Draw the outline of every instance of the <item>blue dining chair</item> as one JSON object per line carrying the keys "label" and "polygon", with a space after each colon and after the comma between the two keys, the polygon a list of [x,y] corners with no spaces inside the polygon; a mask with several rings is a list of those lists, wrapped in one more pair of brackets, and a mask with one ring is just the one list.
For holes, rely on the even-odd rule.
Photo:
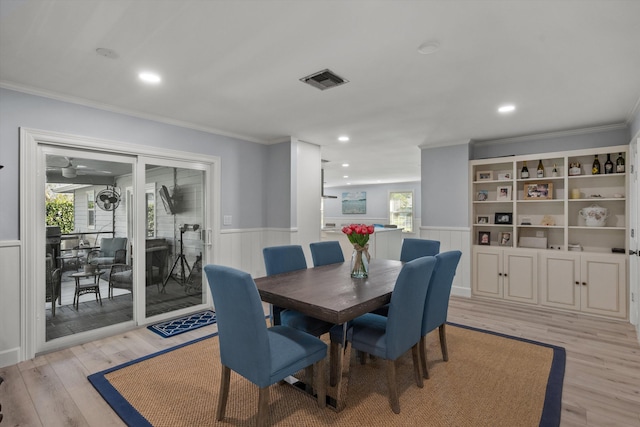
{"label": "blue dining chair", "polygon": [[420,239],[414,238],[404,238],[402,244],[400,257],[400,261],[407,262],[425,256],[434,256],[439,253],[440,246],[440,242],[435,240]]}
{"label": "blue dining chair", "polygon": [[[307,265],[303,250],[300,245],[284,245],[282,246],[267,247],[263,249],[263,254],[266,270],[268,276],[299,270],[306,269]],[[271,305],[272,326],[282,324],[311,334],[317,337],[328,332],[334,324],[305,315],[297,311]]]}
{"label": "blue dining chair", "polygon": [[[408,262],[421,257],[428,256],[434,256],[439,253],[440,245],[440,241],[412,238],[404,238],[401,249],[400,261],[404,262]],[[387,304],[373,311],[374,314],[387,315],[390,306]]]}
{"label": "blue dining chair", "polygon": [[406,263],[403,267],[397,279],[392,293],[388,316],[383,316],[371,313],[365,314],[354,319],[346,335],[347,342],[351,343],[352,347],[363,354],[368,354],[386,360],[387,379],[389,392],[389,402],[394,413],[400,413],[399,398],[396,377],[396,360],[410,349],[412,350],[415,380],[418,387],[423,388],[422,376],[420,371],[419,350],[419,344],[421,336],[421,326],[425,300],[432,273],[436,263],[435,257],[423,257]]}
{"label": "blue dining chair", "polygon": [[439,338],[444,361],[448,361],[448,352],[446,340],[446,330],[445,328],[452,285],[456,270],[460,260],[462,253],[456,250],[436,254],[437,264],[431,278],[425,302],[422,323],[420,346],[420,356],[424,378],[429,378],[429,374],[427,366],[426,345],[426,337],[428,333],[439,327]]}
{"label": "blue dining chair", "polygon": [[263,310],[256,284],[248,273],[229,267],[208,264],[204,268],[215,305],[217,320],[222,371],[216,419],[220,422],[224,417],[229,391],[231,369],[259,387],[259,395],[257,421],[258,426],[269,426],[269,386],[305,368],[312,366],[318,404],[321,408],[326,406],[326,389],[324,377],[324,362],[327,352],[327,345],[319,339],[301,331],[281,325],[267,328]]}
{"label": "blue dining chair", "polygon": [[323,242],[315,242],[310,244],[310,248],[314,265],[316,267],[331,264],[345,262],[342,249],[338,241],[325,241]]}

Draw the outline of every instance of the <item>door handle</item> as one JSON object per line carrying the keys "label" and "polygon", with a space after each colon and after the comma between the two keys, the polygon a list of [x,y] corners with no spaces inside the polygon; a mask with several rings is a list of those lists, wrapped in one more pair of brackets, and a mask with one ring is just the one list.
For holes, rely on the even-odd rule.
{"label": "door handle", "polygon": [[640,257],[640,252],[638,251],[633,250],[629,250],[629,255],[639,255]]}
{"label": "door handle", "polygon": [[212,247],[212,229],[206,229],[205,234],[205,245],[210,247],[211,245]]}

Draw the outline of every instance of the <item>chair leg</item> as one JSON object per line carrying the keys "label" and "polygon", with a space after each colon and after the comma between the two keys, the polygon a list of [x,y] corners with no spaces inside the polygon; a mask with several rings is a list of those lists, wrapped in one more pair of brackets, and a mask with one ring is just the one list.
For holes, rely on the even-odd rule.
{"label": "chair leg", "polygon": [[256,423],[257,427],[266,427],[270,425],[269,403],[270,399],[269,387],[270,386],[259,388],[259,395],[258,408],[257,421]]}
{"label": "chair leg", "polygon": [[386,368],[390,405],[394,413],[399,414],[400,412],[399,400],[397,384],[396,373],[396,367],[395,360],[387,360],[386,363],[387,367]]}
{"label": "chair leg", "polygon": [[446,333],[445,324],[441,324],[439,328],[439,335],[442,353],[443,355],[443,359],[445,362],[448,361],[448,352],[446,338]]}
{"label": "chair leg", "polygon": [[231,371],[229,367],[222,365],[221,379],[220,384],[218,404],[216,416],[217,421],[221,421],[224,417],[229,392],[230,382],[230,373]]}
{"label": "chair leg", "polygon": [[421,337],[419,344],[420,356],[423,375],[425,379],[429,379],[430,378],[427,364],[426,341],[426,335]]}
{"label": "chair leg", "polygon": [[357,355],[359,360],[362,365],[366,364],[367,353],[357,350]]}
{"label": "chair leg", "polygon": [[419,388],[423,388],[423,383],[421,371],[420,366],[420,354],[419,350],[420,346],[417,342],[412,348],[412,353],[414,372],[416,383]]}
{"label": "chair leg", "polygon": [[313,368],[315,379],[314,383],[317,395],[318,405],[321,409],[322,408],[326,407],[326,387],[324,367],[324,358],[315,363]]}

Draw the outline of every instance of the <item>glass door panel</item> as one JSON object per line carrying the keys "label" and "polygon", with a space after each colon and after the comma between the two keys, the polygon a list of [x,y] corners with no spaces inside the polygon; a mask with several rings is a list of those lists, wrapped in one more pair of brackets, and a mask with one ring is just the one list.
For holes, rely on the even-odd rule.
{"label": "glass door panel", "polygon": [[206,169],[190,164],[173,162],[172,166],[156,164],[145,164],[145,176],[146,188],[144,206],[146,211],[144,256],[145,268],[145,317],[163,316],[169,317],[168,313],[195,307],[206,303],[206,294],[202,288],[202,272],[203,256],[206,260],[204,243],[205,231],[205,185]]}
{"label": "glass door panel", "polygon": [[123,189],[133,185],[134,158],[98,152],[88,152],[50,147],[42,147],[46,168],[45,190],[45,223],[46,231],[44,273],[46,291],[44,301],[45,321],[44,332],[45,342],[134,320],[134,281],[132,272],[134,265],[130,250],[130,242],[127,226],[127,205]]}

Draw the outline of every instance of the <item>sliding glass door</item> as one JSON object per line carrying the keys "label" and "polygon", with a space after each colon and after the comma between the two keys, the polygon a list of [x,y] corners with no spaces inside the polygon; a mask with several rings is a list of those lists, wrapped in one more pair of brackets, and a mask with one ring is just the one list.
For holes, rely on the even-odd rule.
{"label": "sliding glass door", "polygon": [[210,255],[211,234],[206,213],[211,204],[211,164],[146,157],[139,155],[116,155],[100,150],[80,150],[42,144],[38,153],[39,162],[46,171],[41,186],[45,210],[43,227],[42,256],[44,261],[40,263],[42,283],[37,289],[38,300],[42,302],[36,311],[45,314],[37,326],[39,351],[96,338],[122,329],[182,315],[207,307],[207,293],[203,289],[202,267]]}
{"label": "sliding glass door", "polygon": [[44,273],[43,289],[45,294],[44,301],[44,334],[46,342],[56,339],[134,321],[135,296],[133,274],[135,259],[131,257],[131,243],[126,224],[126,210],[130,208],[122,192],[124,182],[131,183],[136,159],[130,156],[116,156],[107,153],[91,152],[43,146],[42,155],[46,168],[44,187],[45,219],[46,235],[43,267]]}
{"label": "sliding glass door", "polygon": [[207,204],[207,176],[209,169],[208,165],[191,162],[161,161],[157,159],[144,159],[144,179],[146,187],[142,208],[145,212],[144,221],[144,273],[145,301],[144,312],[146,318],[159,316],[163,318],[175,316],[181,312],[192,311],[194,307],[206,304],[206,294],[203,290],[202,270],[203,260],[207,260],[207,222],[205,212]]}

